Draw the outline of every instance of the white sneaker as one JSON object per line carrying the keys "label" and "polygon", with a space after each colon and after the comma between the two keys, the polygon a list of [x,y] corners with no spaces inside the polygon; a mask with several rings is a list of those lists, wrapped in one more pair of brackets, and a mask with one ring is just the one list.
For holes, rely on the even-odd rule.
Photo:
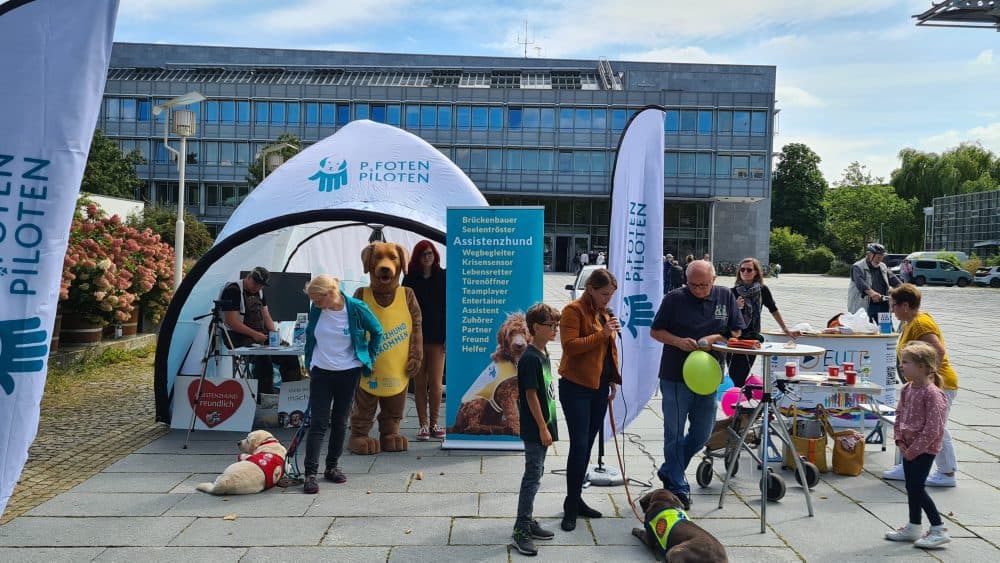
{"label": "white sneaker", "polygon": [[921,538],[922,527],[919,525],[908,523],[908,524],[895,530],[886,533],[885,538],[891,541],[906,542],[913,542]]}
{"label": "white sneaker", "polygon": [[951,541],[950,537],[947,533],[947,529],[943,527],[937,528],[932,526],[930,530],[922,537],[914,542],[914,547],[925,549],[933,549],[938,548]]}
{"label": "white sneaker", "polygon": [[938,472],[936,472],[926,479],[925,484],[930,487],[956,487],[956,479],[953,475],[951,476]]}
{"label": "white sneaker", "polygon": [[902,464],[898,464],[889,469],[883,471],[882,476],[883,480],[889,480],[904,481],[905,477],[903,468]]}

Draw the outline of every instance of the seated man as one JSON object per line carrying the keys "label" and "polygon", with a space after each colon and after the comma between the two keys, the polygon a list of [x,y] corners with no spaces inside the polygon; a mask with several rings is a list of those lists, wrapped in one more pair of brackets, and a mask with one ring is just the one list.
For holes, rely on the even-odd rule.
{"label": "seated man", "polygon": [[[267,345],[269,332],[277,330],[277,326],[271,317],[262,291],[263,287],[269,285],[270,274],[266,268],[254,267],[243,280],[228,283],[222,291],[220,308],[224,313],[224,321],[233,346],[237,348],[254,343]],[[253,363],[253,375],[258,381],[258,396],[263,393],[274,394],[272,364],[278,365],[282,381],[299,381],[302,376],[297,356],[250,356]]]}

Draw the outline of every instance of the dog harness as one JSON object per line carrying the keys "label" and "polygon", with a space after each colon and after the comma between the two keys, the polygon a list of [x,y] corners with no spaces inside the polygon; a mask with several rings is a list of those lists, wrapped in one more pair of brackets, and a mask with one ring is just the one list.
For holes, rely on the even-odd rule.
{"label": "dog harness", "polygon": [[381,324],[383,331],[382,346],[373,364],[372,376],[360,378],[359,387],[367,393],[380,397],[392,397],[405,391],[408,385],[407,366],[413,322],[408,306],[404,287],[398,287],[395,291],[393,302],[388,307],[382,307],[375,299],[370,287],[365,287],[362,294],[364,301]]}
{"label": "dog harness", "polygon": [[675,525],[682,520],[689,520],[685,511],[679,508],[667,508],[651,518],[647,518],[645,525],[648,532],[653,534],[656,539],[662,553],[665,554],[667,550],[669,535]]}
{"label": "dog harness", "polygon": [[[259,467],[264,474],[265,478],[265,489],[272,488],[276,482],[280,480],[284,472],[284,458],[276,454],[262,452],[250,455],[245,460],[253,463]],[[276,439],[270,439],[259,444],[262,446],[269,444],[280,444]]]}

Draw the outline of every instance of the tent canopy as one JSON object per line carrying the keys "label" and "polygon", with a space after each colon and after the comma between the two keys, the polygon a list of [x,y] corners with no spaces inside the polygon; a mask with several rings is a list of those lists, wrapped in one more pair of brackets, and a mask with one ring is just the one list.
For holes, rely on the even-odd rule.
{"label": "tent canopy", "polygon": [[487,201],[467,176],[437,149],[416,136],[391,126],[363,120],[352,122],[333,135],[309,147],[270,174],[236,209],[209,252],[197,262],[183,281],[170,304],[160,329],[155,365],[157,421],[170,422],[170,395],[175,375],[200,375],[207,346],[209,318],[194,319],[211,312],[223,286],[256,265],[278,272],[326,273],[341,279],[346,293],[368,283],[360,259],[361,250],[367,244],[374,225],[382,225],[385,240],[399,243],[409,250],[423,237],[436,242],[443,257],[447,206],[487,206]]}

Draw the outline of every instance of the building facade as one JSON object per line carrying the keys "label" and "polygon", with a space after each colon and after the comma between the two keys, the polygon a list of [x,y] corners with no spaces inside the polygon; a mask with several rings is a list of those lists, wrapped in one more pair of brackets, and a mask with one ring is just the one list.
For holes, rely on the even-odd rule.
{"label": "building facade", "polygon": [[989,256],[997,254],[1000,243],[1000,190],[995,190],[934,198],[929,213],[925,210],[925,250],[931,251],[936,250],[960,251],[969,254],[975,253],[980,256]]}
{"label": "building facade", "polygon": [[752,256],[767,260],[770,222],[771,155],[773,151],[775,68],[771,66],[707,65],[614,61],[452,56],[115,43],[98,127],[126,151],[139,150],[148,162],[136,170],[147,183],[137,198],[165,205],[177,205],[177,169],[162,145],[163,115],[153,116],[152,107],[192,90],[208,98],[187,108],[197,113],[198,133],[188,140],[185,206],[216,233],[251,188],[246,173],[260,151],[283,134],[295,135],[305,146],[331,135],[353,119],[370,119],[407,129],[431,143],[462,168],[493,205],[541,205],[545,207],[546,269],[568,271],[577,252],[608,250],[611,176],[618,140],[632,113],[652,103],[667,108],[665,123],[665,251],[677,255],[712,253],[717,263]]}

